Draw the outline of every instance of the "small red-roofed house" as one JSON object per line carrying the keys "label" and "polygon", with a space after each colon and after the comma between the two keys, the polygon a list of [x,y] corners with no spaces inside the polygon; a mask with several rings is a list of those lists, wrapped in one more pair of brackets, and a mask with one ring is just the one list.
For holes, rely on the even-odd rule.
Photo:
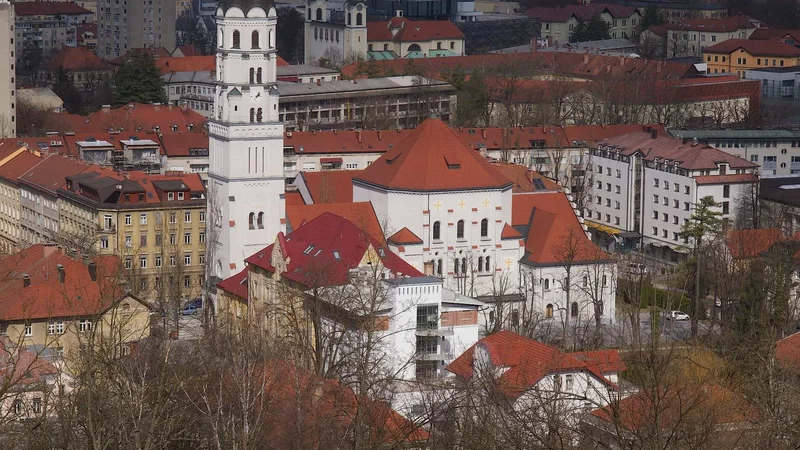
{"label": "small red-roofed house", "polygon": [[797,332],[776,342],[775,358],[779,365],[786,370],[800,374],[800,333]]}
{"label": "small red-roofed house", "polygon": [[40,76],[44,77],[48,84],[53,85],[58,83],[58,73],[61,69],[66,72],[76,87],[80,90],[91,92],[113,77],[114,67],[101,59],[91,50],[85,46],[69,47],[65,46],[56,54],[45,62],[40,72]]}

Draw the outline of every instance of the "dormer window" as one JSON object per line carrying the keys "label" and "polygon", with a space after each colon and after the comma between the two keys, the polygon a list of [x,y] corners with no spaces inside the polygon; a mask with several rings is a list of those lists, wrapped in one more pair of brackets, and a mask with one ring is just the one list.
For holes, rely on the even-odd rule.
{"label": "dormer window", "polygon": [[183,192],[179,192],[178,195],[178,200],[184,200],[184,194]]}
{"label": "dormer window", "polygon": [[304,251],[303,252],[304,255],[307,255],[311,253],[314,248],[314,245],[308,245]]}
{"label": "dormer window", "polygon": [[169,192],[168,191],[167,196],[168,201],[173,201],[174,199],[174,194],[173,192]]}

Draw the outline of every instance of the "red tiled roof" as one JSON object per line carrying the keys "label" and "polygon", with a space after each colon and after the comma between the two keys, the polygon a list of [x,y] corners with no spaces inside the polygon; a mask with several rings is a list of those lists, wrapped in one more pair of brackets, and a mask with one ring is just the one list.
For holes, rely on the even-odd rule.
{"label": "red tiled roof", "polygon": [[[601,140],[643,130],[641,125],[577,125],[573,126],[565,127],[565,133],[567,141],[572,144],[584,142],[590,147],[595,147],[595,143]],[[645,125],[655,130],[662,135],[666,133],[666,129],[661,124]]]}
{"label": "red tiled roof", "polygon": [[8,386],[8,393],[30,389],[42,389],[46,382],[46,377],[54,376],[60,373],[59,369],[40,354],[17,345],[5,337],[0,340],[0,378],[5,386]]}
{"label": "red tiled roof", "polygon": [[[344,218],[326,212],[290,233],[286,236],[286,257],[289,261],[286,271],[280,276],[307,286],[317,285],[322,286],[340,286],[349,282],[349,271],[359,266],[371,247],[380,258],[382,266],[395,276],[403,276],[420,277],[424,275],[392,252],[381,243]],[[248,264],[259,267],[271,272],[275,270],[271,262],[272,252],[275,243],[245,259]]]}
{"label": "red tiled roof", "polygon": [[174,157],[190,156],[189,149],[203,149],[208,150],[209,146],[209,137],[204,133],[196,133],[178,133],[164,134],[160,136],[163,151],[167,156]]}
{"label": "red tiled roof", "polygon": [[81,70],[92,71],[111,71],[112,67],[106,62],[101,59],[93,52],[86,47],[81,46],[73,47],[69,47],[65,46],[54,56],[46,62],[45,68],[51,71],[57,70],[61,68],[68,71],[77,71]]}
{"label": "red tiled roof", "polygon": [[18,178],[19,181],[31,185],[55,195],[58,189],[66,185],[66,177],[79,174],[93,167],[86,163],[77,161],[60,155],[50,155],[41,162],[33,167]]}
{"label": "red tiled roof", "polygon": [[279,56],[277,56],[276,65],[279,66],[288,66],[291,64],[289,63],[281,57]]}
{"label": "red tiled roof", "polygon": [[49,1],[29,1],[21,2],[13,2],[15,14],[19,16],[46,15],[93,15],[92,11],[86,9],[79,6],[73,2]]}
{"label": "red tiled roof", "polygon": [[800,30],[796,29],[763,28],[760,28],[753,31],[749,38],[751,40],[779,40],[790,39],[800,43]]}
{"label": "red tiled roof", "polygon": [[600,373],[605,374],[619,374],[627,369],[625,362],[621,358],[618,350],[614,349],[608,349],[604,350],[599,350],[580,352],[574,352],[570,354],[577,359],[591,365],[595,366]]}
{"label": "red tiled roof", "polygon": [[[495,163],[494,166],[507,178],[513,182],[512,192],[519,193],[547,190],[556,191],[561,189],[557,183],[543,176],[539,173],[519,164],[501,163]],[[539,180],[535,185],[534,180]]]}
{"label": "red tiled roof", "polygon": [[300,192],[296,191],[289,191],[291,192],[286,192],[285,197],[285,205],[287,208],[291,206],[300,206],[305,205],[304,201]]}
{"label": "red tiled roof", "polygon": [[354,180],[390,189],[424,191],[438,191],[463,189],[504,188],[512,183],[443,122],[437,119],[427,119],[397,145],[361,172]]}
{"label": "red tiled roof", "polygon": [[[656,393],[648,390],[641,390],[630,396],[614,402],[607,407],[593,411],[592,416],[604,421],[618,424],[627,430],[636,431],[649,427],[655,424],[664,429],[669,429],[712,420],[714,425],[754,422],[758,417],[757,411],[740,395],[716,384],[706,384],[704,385],[672,385],[659,387],[661,392]],[[653,398],[658,398],[658,405],[653,404]]]}
{"label": "red tiled roof", "polygon": [[187,57],[202,56],[194,45],[184,45],[176,47],[172,54],[175,54],[179,50],[183,57]]}
{"label": "red tiled roof", "polygon": [[142,140],[150,140],[156,143],[160,155],[162,152],[158,137],[155,133],[137,132],[127,132],[123,134],[117,132],[113,133],[107,132],[98,132],[86,133],[81,132],[63,136],[63,146],[58,148],[60,154],[78,159],[80,158],[80,149],[78,143],[86,140],[105,141],[115,148],[122,150],[123,148],[122,140],[126,140],[133,137]]}
{"label": "red tiled roof", "polygon": [[773,40],[730,39],[708,47],[702,52],[706,53],[714,53],[729,54],[738,49],[743,49],[752,55],[757,56],[800,57],[800,49],[784,42]]}
{"label": "red tiled roof", "polygon": [[[0,271],[7,275],[0,283],[0,319],[7,321],[42,319],[53,317],[74,317],[99,314],[104,311],[124,294],[116,278],[122,266],[118,257],[111,255],[94,258],[97,268],[97,281],[92,281],[87,267],[79,260],[74,260],[65,254],[57,247],[37,244],[19,252],[0,259]],[[65,280],[63,284],[59,282],[57,264],[61,264],[65,269]],[[30,286],[24,288],[22,274],[27,274],[30,278]]]}
{"label": "red tiled roof", "polygon": [[734,156],[708,145],[691,143],[659,134],[653,139],[651,133],[641,131],[603,140],[599,144],[618,150],[622,155],[630,156],[637,152],[643,153],[643,158],[647,161],[654,161],[657,157],[661,162],[678,163],[678,167],[689,170],[712,169],[717,169],[717,163],[727,163],[732,169],[743,168],[756,168],[757,164]]}
{"label": "red tiled roof", "polygon": [[81,46],[85,45],[85,41],[84,34],[89,33],[92,35],[87,37],[97,39],[97,23],[91,22],[93,23],[84,23],[76,25],[76,37],[78,45]]}
{"label": "red tiled roof", "polygon": [[331,203],[315,204],[292,206],[286,205],[286,218],[291,229],[296,230],[309,222],[326,213],[334,214],[345,219],[367,233],[374,239],[382,243],[385,243],[383,231],[379,221],[375,213],[371,202],[353,202],[349,203]]}
{"label": "red tiled roof", "polygon": [[755,28],[760,21],[743,14],[739,14],[733,17],[715,18],[685,19],[679,23],[665,24],[665,27],[670,30],[715,32],[717,33],[726,32],[731,32],[751,28]]}
{"label": "red tiled roof", "polygon": [[171,127],[175,125],[179,126],[176,132],[186,133],[191,131],[188,126],[193,125],[193,132],[202,132],[206,118],[191,109],[168,105],[157,106],[145,104],[131,104],[122,107],[110,109],[102,109],[86,116],[64,113],[54,115],[66,123],[61,126],[64,130],[47,130],[51,131],[67,131],[79,133],[100,133],[107,132],[111,129],[118,130],[122,129],[127,132],[153,130],[157,125],[161,133],[168,134],[173,132]]}
{"label": "red tiled roof", "polygon": [[758,183],[758,176],[754,174],[728,174],[726,175],[717,175],[701,176],[695,177],[696,183],[700,185],[727,184],[750,183]]}
{"label": "red tiled roof", "polygon": [[559,350],[532,339],[518,335],[509,331],[501,331],[481,339],[448,365],[445,369],[466,381],[471,380],[474,374],[474,353],[477,346],[487,350],[493,368],[508,368],[495,379],[499,387],[507,396],[515,398],[532,388],[546,375],[563,371],[584,370],[611,387],[613,384],[601,374],[597,368]]}
{"label": "red tiled roof", "polygon": [[797,332],[789,336],[780,340],[776,344],[775,357],[777,362],[783,367],[796,372],[800,372],[800,333]]}
{"label": "red tiled roof", "polygon": [[216,71],[215,56],[213,55],[208,56],[196,56],[174,57],[165,57],[156,59],[155,63],[163,75],[171,72]]}
{"label": "red tiled roof", "polygon": [[1,166],[0,167],[0,178],[1,178],[10,183],[17,185],[18,183],[18,178],[28,171],[36,165],[42,162],[42,158],[37,156],[32,153],[26,151],[19,154]]}
{"label": "red tiled roof", "polygon": [[323,153],[327,154],[346,153],[379,153],[386,152],[409,134],[411,130],[364,130],[362,131],[329,131],[287,132],[284,139],[284,147],[289,148],[296,154],[308,154]]}
{"label": "red tiled roof", "polygon": [[[463,39],[464,35],[453,23],[447,20],[439,21],[413,21],[404,17],[394,17],[386,22],[367,22],[367,42],[382,41],[405,42],[425,42],[437,39]],[[397,30],[393,37],[392,30]]]}
{"label": "red tiled roof", "polygon": [[245,269],[230,277],[217,283],[217,287],[238,297],[246,301],[250,298],[248,292],[249,287],[248,278],[249,271],[246,267]]}
{"label": "red tiled roof", "polygon": [[389,243],[397,245],[417,245],[423,243],[422,239],[417,236],[410,230],[406,226],[400,230],[392,235],[387,240]]}
{"label": "red tiled roof", "polygon": [[726,244],[731,255],[735,259],[746,259],[755,258],[764,252],[770,249],[775,244],[784,240],[784,237],[780,229],[775,228],[768,229],[752,229],[732,230],[729,235]]}
{"label": "red tiled roof", "polygon": [[589,240],[568,199],[563,192],[516,194],[512,196],[512,226],[528,226],[528,233],[526,239],[524,261],[535,264],[562,264],[568,261],[572,263],[606,261],[610,256]]}
{"label": "red tiled roof", "polygon": [[302,172],[298,176],[304,181],[314,204],[333,203],[349,203],[353,201],[352,179],[362,171],[354,170],[330,170],[332,171],[312,172]]}
{"label": "red tiled roof", "polygon": [[519,239],[523,237],[520,233],[507,223],[505,223],[503,229],[501,233],[501,239]]}

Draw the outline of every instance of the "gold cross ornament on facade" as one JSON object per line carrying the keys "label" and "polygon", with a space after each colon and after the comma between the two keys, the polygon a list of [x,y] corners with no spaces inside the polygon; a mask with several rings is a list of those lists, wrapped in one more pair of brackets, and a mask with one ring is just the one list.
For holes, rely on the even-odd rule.
{"label": "gold cross ornament on facade", "polygon": [[485,208],[488,208],[491,204],[491,202],[488,197],[487,197],[483,199],[482,203]]}
{"label": "gold cross ornament on facade", "polygon": [[505,265],[507,270],[510,270],[512,262],[514,262],[510,259],[506,259],[505,261]]}
{"label": "gold cross ornament on facade", "polygon": [[464,200],[460,200],[458,203],[458,205],[460,209],[464,209],[466,206],[466,202]]}
{"label": "gold cross ornament on facade", "polygon": [[435,209],[440,210],[442,206],[442,204],[441,202],[437,200],[433,205]]}

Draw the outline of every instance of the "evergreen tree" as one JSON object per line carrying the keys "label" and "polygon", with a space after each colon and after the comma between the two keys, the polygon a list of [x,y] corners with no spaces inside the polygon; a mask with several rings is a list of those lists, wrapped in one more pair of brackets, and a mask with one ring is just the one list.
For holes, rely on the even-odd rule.
{"label": "evergreen tree", "polygon": [[640,24],[642,30],[646,29],[652,26],[660,25],[664,23],[664,19],[658,11],[657,7],[654,5],[648,5],[644,11],[644,15]]}
{"label": "evergreen tree", "polygon": [[588,22],[579,22],[575,28],[570,38],[570,42],[581,42],[598,40],[609,39],[610,37],[610,25],[598,15],[594,15]]}
{"label": "evergreen tree", "polygon": [[64,108],[69,112],[75,114],[79,113],[83,103],[81,94],[76,87],[75,87],[69,74],[63,67],[59,67],[56,74],[56,81],[53,87],[53,92],[61,98],[64,104]]}
{"label": "evergreen tree", "polygon": [[154,56],[145,52],[140,52],[125,60],[118,70],[115,78],[116,86],[116,104],[139,103],[167,103],[167,97],[160,71],[155,64]]}
{"label": "evergreen tree", "polygon": [[[297,64],[301,62],[304,56],[304,19],[302,14],[293,6],[284,6],[277,9],[278,19],[276,33],[276,44],[278,55],[291,64]],[[346,58],[350,55],[342,55]]]}
{"label": "evergreen tree", "polygon": [[461,126],[473,127],[486,126],[487,121],[486,118],[489,102],[488,88],[483,79],[483,74],[479,71],[475,71],[467,81],[462,84],[462,88],[457,92],[457,108],[456,115],[457,123]]}

